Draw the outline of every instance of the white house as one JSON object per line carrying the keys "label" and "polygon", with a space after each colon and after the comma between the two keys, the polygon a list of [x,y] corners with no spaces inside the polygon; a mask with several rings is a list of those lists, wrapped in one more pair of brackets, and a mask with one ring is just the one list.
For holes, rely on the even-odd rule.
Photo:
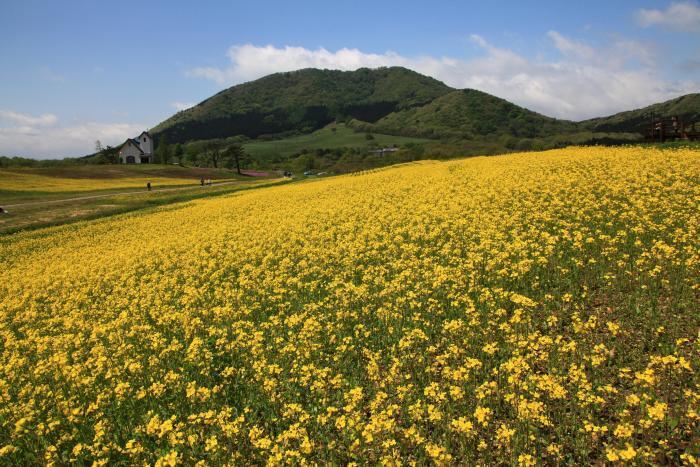
{"label": "white house", "polygon": [[136,138],[127,140],[119,149],[119,159],[120,163],[132,164],[149,163],[153,163],[153,152],[154,144],[152,136],[148,132],[144,131]]}

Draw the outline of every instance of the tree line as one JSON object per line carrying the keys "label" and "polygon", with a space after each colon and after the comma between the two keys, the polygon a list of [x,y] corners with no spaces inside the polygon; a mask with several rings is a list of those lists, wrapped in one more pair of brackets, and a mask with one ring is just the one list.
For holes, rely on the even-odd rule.
{"label": "tree line", "polygon": [[162,164],[174,164],[204,167],[224,168],[235,170],[240,174],[244,165],[250,162],[250,158],[241,144],[224,144],[215,141],[193,142],[184,144],[178,143],[172,145],[167,142],[167,137],[163,135],[159,138],[154,155],[154,162]]}

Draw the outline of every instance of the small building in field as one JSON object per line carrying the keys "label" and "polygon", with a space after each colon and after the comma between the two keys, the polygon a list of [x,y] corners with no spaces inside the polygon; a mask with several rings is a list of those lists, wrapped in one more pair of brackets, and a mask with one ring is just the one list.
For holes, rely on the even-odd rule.
{"label": "small building in field", "polygon": [[370,153],[378,155],[383,156],[386,154],[395,152],[399,150],[399,148],[395,147],[386,147],[374,150],[369,150]]}
{"label": "small building in field", "polygon": [[127,139],[119,149],[119,163],[132,164],[154,163],[153,155],[154,143],[152,136],[146,131],[144,131],[136,138]]}

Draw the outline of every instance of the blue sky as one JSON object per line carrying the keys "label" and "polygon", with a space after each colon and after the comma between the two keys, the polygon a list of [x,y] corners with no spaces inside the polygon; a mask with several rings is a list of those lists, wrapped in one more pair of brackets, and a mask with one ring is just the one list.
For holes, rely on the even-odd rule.
{"label": "blue sky", "polygon": [[430,75],[458,88],[470,87],[486,91],[548,115],[579,120],[630,109],[690,92],[700,92],[700,4],[696,1],[606,1],[572,2],[550,1],[320,2],[244,2],[64,1],[4,0],[0,5],[0,154],[39,157],[57,157],[89,153],[97,140],[114,145],[226,87],[270,73],[312,66],[351,70],[363,66],[402,65]]}

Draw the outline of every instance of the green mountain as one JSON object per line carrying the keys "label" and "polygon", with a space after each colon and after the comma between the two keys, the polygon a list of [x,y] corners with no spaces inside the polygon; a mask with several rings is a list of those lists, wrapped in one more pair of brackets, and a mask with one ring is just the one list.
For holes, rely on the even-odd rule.
{"label": "green mountain", "polygon": [[652,115],[656,118],[669,119],[674,116],[678,117],[684,122],[700,122],[700,92],[686,95],[660,103],[655,104],[639,109],[618,113],[608,117],[596,118],[580,122],[580,127],[597,132],[616,132],[639,133],[645,134],[649,127]]}
{"label": "green mountain", "polygon": [[[347,71],[308,69],[271,75],[226,89],[190,109],[177,113],[151,130],[158,140],[163,137],[170,143],[191,143],[199,146],[215,144],[222,147],[248,140],[259,142],[269,160],[290,152],[279,149],[283,144],[293,144],[299,154],[348,147],[339,133],[319,130],[334,122],[347,122],[348,131],[440,140],[440,144],[449,144],[461,153],[472,147],[483,151],[483,143],[496,144],[498,148],[518,149],[558,147],[570,144],[616,144],[642,141],[652,113],[663,118],[678,116],[685,122],[700,121],[700,94],[691,94],[645,108],[581,122],[554,119],[518,106],[501,98],[472,89],[456,90],[437,80],[401,67]],[[381,143],[368,137],[369,145]],[[272,140],[277,143],[262,143]]]}
{"label": "green mountain", "polygon": [[540,137],[578,131],[577,124],[573,122],[551,118],[518,106],[505,100],[477,90],[457,90],[441,96],[424,106],[402,109],[385,116],[372,125],[364,125],[365,129],[383,133],[430,137],[449,137],[465,139],[477,138],[489,135],[507,135],[524,138]]}
{"label": "green mountain", "polygon": [[307,133],[323,127],[334,120],[356,119],[368,122],[376,121],[392,112],[426,104],[453,90],[439,81],[401,67],[364,69],[348,72],[333,70],[305,69],[293,72],[278,73],[226,89],[190,109],[178,113],[152,129],[152,133],[159,136],[165,135],[168,143],[220,138],[240,135],[255,138],[261,135],[279,134],[287,132]]}

